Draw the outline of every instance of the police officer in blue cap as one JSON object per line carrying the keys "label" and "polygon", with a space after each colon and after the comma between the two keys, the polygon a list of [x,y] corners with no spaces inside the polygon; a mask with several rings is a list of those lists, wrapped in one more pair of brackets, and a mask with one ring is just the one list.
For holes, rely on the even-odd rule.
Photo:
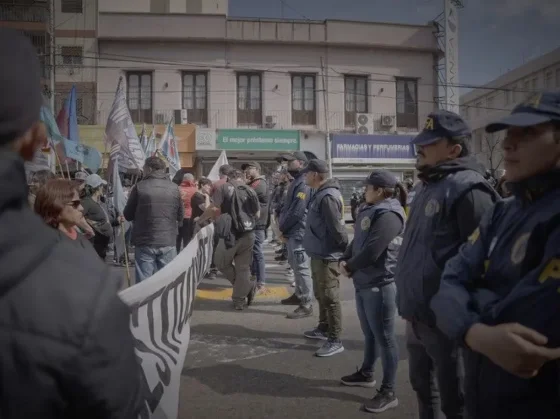
{"label": "police officer in blue cap", "polygon": [[[409,354],[409,371],[411,384],[417,395],[421,419],[436,418],[438,410],[437,398],[441,397],[441,408],[447,419],[462,418],[464,407],[460,355],[456,344],[436,328],[435,317],[429,305],[431,299],[439,288],[441,276],[447,261],[457,254],[459,248],[477,227],[483,215],[499,197],[493,188],[485,178],[485,168],[470,155],[469,146],[471,131],[460,116],[448,111],[436,111],[428,116],[424,129],[412,142],[417,148],[417,168],[421,182],[410,192],[409,207],[409,217],[400,252],[395,277],[399,312],[407,321],[407,347]],[[433,379],[435,374],[440,394],[434,390]]]}
{"label": "police officer in blue cap", "polygon": [[560,92],[538,93],[515,108],[509,116],[486,127],[488,133],[506,131],[503,146],[506,179],[514,197],[498,203],[484,218],[460,253],[447,264],[439,291],[432,300],[431,305],[437,317],[437,325],[449,338],[466,346],[466,399],[469,418],[486,419],[502,417],[511,419],[524,418],[552,419],[560,417],[560,117]]}

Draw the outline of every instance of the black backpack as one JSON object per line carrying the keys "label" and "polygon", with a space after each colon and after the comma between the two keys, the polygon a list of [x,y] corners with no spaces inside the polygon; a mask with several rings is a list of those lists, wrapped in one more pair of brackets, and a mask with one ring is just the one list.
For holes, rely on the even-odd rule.
{"label": "black backpack", "polygon": [[229,211],[232,218],[232,228],[234,232],[241,233],[249,232],[255,229],[257,221],[257,215],[260,210],[260,206],[257,195],[253,189],[249,186],[244,184],[233,185],[233,193],[231,198],[230,211]]}

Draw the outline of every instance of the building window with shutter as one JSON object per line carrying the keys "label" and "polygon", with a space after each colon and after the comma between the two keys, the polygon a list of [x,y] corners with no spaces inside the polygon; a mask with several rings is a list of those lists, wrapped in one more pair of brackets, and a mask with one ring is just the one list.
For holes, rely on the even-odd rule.
{"label": "building window with shutter", "polygon": [[83,47],[79,46],[62,46],[61,49],[62,63],[66,66],[83,66]]}
{"label": "building window with shutter", "polygon": [[362,113],[368,113],[368,76],[352,76],[348,75],[344,77],[345,87],[345,126],[350,127],[354,127],[356,124],[356,115]]}
{"label": "building window with shutter", "polygon": [[153,120],[152,97],[152,72],[127,72],[127,103],[132,119],[134,123],[144,123],[151,124]]}
{"label": "building window with shutter", "polygon": [[207,99],[207,72],[183,72],[183,109],[187,109],[187,119],[188,123],[207,126],[208,122]]}
{"label": "building window with shutter", "polygon": [[237,121],[238,125],[253,125],[262,126],[262,100],[261,77],[261,73],[237,73]]}
{"label": "building window with shutter", "polygon": [[83,11],[83,0],[61,0],[61,9],[62,13],[82,13]]}
{"label": "building window with shutter", "polygon": [[314,75],[296,74],[292,74],[292,125],[316,125],[316,88],[315,81],[316,79]]}
{"label": "building window with shutter", "polygon": [[396,81],[396,124],[397,128],[418,129],[418,100],[417,96],[418,90],[418,84],[416,79],[412,79],[398,78]]}

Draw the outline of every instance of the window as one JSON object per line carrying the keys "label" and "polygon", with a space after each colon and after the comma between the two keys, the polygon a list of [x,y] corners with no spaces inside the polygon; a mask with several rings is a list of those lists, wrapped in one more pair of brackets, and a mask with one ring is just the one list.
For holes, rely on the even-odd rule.
{"label": "window", "polygon": [[261,74],[255,73],[237,73],[237,113],[238,125],[262,125],[262,107],[261,84]]}
{"label": "window", "polygon": [[355,126],[356,122],[356,114],[361,113],[368,113],[368,80],[367,76],[344,76],[345,86],[345,126]]}
{"label": "window", "polygon": [[403,128],[418,129],[418,102],[417,95],[418,87],[416,79],[397,79],[396,84],[396,104],[397,122],[396,124],[397,128]]}
{"label": "window", "polygon": [[61,53],[63,65],[72,66],[81,66],[83,63],[83,47],[79,46],[61,46]]}
{"label": "window", "polygon": [[153,116],[152,107],[152,74],[149,72],[129,72],[127,75],[127,103],[132,119],[134,123],[152,123]]}
{"label": "window", "polygon": [[183,109],[187,109],[187,122],[199,125],[207,125],[208,120],[207,117],[207,73],[203,72],[185,72],[183,75]]}
{"label": "window", "polygon": [[82,13],[83,11],[83,0],[62,0],[61,3],[61,9],[62,13]]}
{"label": "window", "polygon": [[553,88],[553,73],[550,71],[545,73],[544,86],[545,90],[549,90]]}
{"label": "window", "polygon": [[316,125],[316,112],[315,79],[315,75],[294,74],[292,77],[292,125]]}

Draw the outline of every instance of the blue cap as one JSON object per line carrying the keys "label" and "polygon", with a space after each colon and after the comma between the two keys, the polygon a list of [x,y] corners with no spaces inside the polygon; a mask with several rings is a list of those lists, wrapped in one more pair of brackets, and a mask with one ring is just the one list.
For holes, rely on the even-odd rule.
{"label": "blue cap", "polygon": [[432,144],[443,138],[450,138],[471,135],[471,130],[461,116],[452,112],[444,110],[439,110],[429,114],[422,132],[412,140],[411,144],[422,146]]}
{"label": "blue cap", "polygon": [[327,162],[323,160],[317,159],[313,159],[308,162],[308,163],[303,170],[305,173],[310,172],[315,172],[323,174],[328,173],[329,173],[329,168]]}
{"label": "blue cap", "polygon": [[395,188],[398,182],[395,175],[389,171],[381,169],[382,170],[375,170],[368,176],[364,182],[366,185],[369,184],[374,186],[378,188]]}
{"label": "blue cap", "polygon": [[510,127],[527,127],[554,121],[560,122],[560,91],[548,91],[532,95],[524,102],[518,105],[512,110],[511,114],[500,120],[486,126],[486,132],[492,133],[504,130]]}

